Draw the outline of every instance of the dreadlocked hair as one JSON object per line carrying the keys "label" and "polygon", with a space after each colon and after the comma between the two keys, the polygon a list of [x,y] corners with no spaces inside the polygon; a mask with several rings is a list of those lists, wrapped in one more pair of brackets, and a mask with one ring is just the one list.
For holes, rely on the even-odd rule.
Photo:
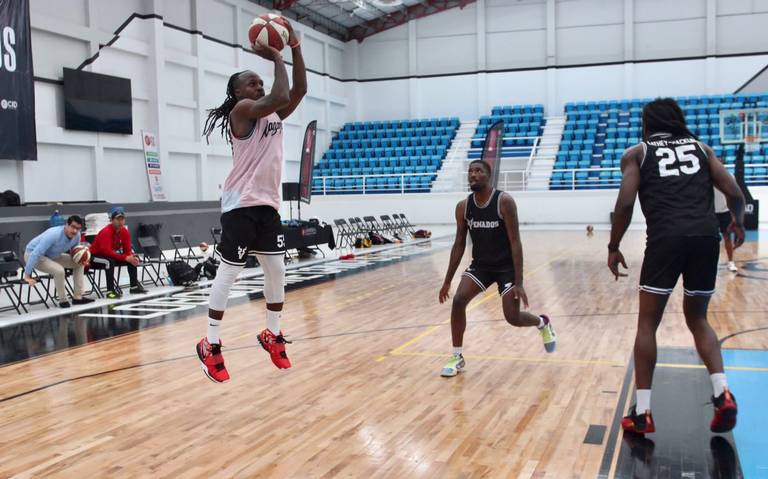
{"label": "dreadlocked hair", "polygon": [[642,119],[644,140],[656,133],[665,132],[680,137],[692,137],[698,140],[698,137],[691,132],[686,125],[685,116],[682,110],[676,101],[671,98],[657,98],[644,106],[642,113]]}
{"label": "dreadlocked hair", "polygon": [[228,131],[230,120],[230,114],[238,101],[234,94],[235,83],[239,76],[246,71],[242,71],[231,75],[228,81],[226,93],[227,95],[225,100],[219,107],[208,110],[208,116],[205,123],[203,133],[206,138],[206,142],[209,143],[209,138],[219,122],[221,134],[225,138],[227,142],[231,142]]}

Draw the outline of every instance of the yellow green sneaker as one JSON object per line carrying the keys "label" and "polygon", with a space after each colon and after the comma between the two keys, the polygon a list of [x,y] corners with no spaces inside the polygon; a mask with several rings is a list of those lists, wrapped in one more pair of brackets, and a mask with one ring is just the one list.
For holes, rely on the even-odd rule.
{"label": "yellow green sneaker", "polygon": [[466,365],[465,361],[462,355],[455,355],[451,357],[451,358],[441,370],[441,376],[446,377],[452,377],[457,375],[461,371],[463,371]]}
{"label": "yellow green sneaker", "polygon": [[539,331],[543,341],[546,352],[551,353],[555,351],[556,347],[556,334],[553,328],[549,317],[545,315],[539,316],[544,320],[545,324],[543,327],[539,328]]}

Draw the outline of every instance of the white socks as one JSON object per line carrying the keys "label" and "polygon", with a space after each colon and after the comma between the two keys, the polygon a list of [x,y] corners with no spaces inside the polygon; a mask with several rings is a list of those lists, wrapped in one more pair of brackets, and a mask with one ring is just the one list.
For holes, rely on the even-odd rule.
{"label": "white socks", "polygon": [[727,386],[727,382],[725,373],[715,373],[710,375],[710,377],[713,389],[713,394],[715,398],[719,397]]}
{"label": "white socks", "polygon": [[208,319],[207,340],[209,344],[220,344],[219,329],[222,320],[213,319],[209,317]]}
{"label": "white socks", "polygon": [[539,320],[540,320],[539,324],[536,328],[541,329],[545,327],[546,326],[546,322],[543,316],[539,316]]}
{"label": "white socks", "polygon": [[457,356],[462,355],[463,351],[463,347],[453,347],[453,355]]}
{"label": "white socks", "polygon": [[641,415],[647,411],[651,410],[651,389],[637,389],[636,392],[636,413]]}
{"label": "white socks", "polygon": [[267,310],[266,315],[266,320],[267,328],[276,336],[280,334],[280,322],[282,315],[282,311],[273,311]]}

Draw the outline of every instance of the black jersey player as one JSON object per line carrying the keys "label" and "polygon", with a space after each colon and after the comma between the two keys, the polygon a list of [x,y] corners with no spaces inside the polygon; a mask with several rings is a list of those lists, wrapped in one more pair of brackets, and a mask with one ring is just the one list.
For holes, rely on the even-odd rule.
{"label": "black jersey player", "polygon": [[727,385],[718,338],[707,320],[708,302],[714,292],[719,254],[718,224],[713,205],[713,185],[725,195],[733,220],[727,231],[734,234],[737,248],[744,240],[743,221],[745,200],[733,176],[729,174],[710,147],[700,142],[687,128],[683,112],[674,100],[667,98],[648,102],[642,113],[643,141],[625,151],[621,163],[623,177],[615,209],[608,256],[608,267],[617,279],[625,274],[619,272],[618,265],[626,266],[619,244],[631,219],[635,198],[638,194],[647,225],[647,242],[640,277],[638,328],[634,347],[636,402],[622,422],[623,430],[641,433],[655,432],[655,426],[651,414],[651,387],[656,358],[656,332],[669,296],[682,274],[684,290],[683,309],[687,325],[694,338],[697,350],[710,374],[713,390],[714,417],[709,428],[714,432],[730,431],[736,424],[737,404]]}
{"label": "black jersey player", "polygon": [[466,307],[473,298],[495,283],[502,298],[504,317],[511,325],[519,327],[539,327],[546,351],[554,352],[556,344],[556,336],[548,317],[520,311],[521,301],[527,309],[528,301],[523,285],[523,257],[519,231],[516,206],[511,196],[492,187],[490,183],[490,166],[483,161],[477,160],[469,163],[468,180],[472,194],[457,204],[455,212],[457,231],[444,283],[439,293],[439,300],[442,304],[448,299],[452,279],[464,254],[468,231],[472,241],[472,263],[463,274],[452,303],[451,320],[453,355],[440,374],[446,377],[454,376],[466,366],[463,356],[463,337],[466,326]]}

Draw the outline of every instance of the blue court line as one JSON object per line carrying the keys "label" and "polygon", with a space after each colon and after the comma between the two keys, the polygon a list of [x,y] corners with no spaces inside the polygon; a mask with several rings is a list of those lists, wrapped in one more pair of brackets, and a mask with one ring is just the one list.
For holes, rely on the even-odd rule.
{"label": "blue court line", "polygon": [[[765,399],[768,395],[768,382],[764,373],[752,371],[726,370],[729,386],[736,397],[739,408],[738,421],[737,425],[733,432],[734,440],[745,479],[768,478],[768,437],[766,433],[768,429],[768,410],[765,406]],[[722,349],[725,366],[755,367],[764,368],[768,367],[768,351]]]}

